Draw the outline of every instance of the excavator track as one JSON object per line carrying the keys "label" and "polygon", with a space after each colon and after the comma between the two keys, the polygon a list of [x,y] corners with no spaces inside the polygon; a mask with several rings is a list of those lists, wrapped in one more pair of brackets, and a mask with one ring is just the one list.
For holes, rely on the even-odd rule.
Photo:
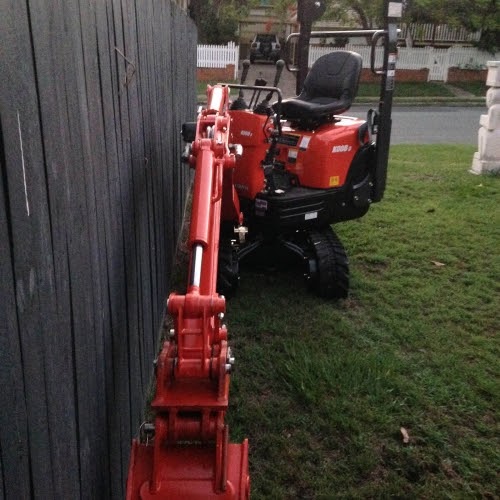
{"label": "excavator track", "polygon": [[311,256],[309,260],[309,285],[312,290],[322,297],[332,299],[342,299],[348,297],[349,283],[349,264],[347,255],[341,242],[330,226],[322,230],[310,230],[308,233],[308,240],[311,251]]}
{"label": "excavator track", "polygon": [[218,272],[217,283],[217,292],[223,295],[228,299],[233,297],[236,293],[239,283],[239,267],[238,254],[230,239],[225,238],[221,238],[219,250]]}

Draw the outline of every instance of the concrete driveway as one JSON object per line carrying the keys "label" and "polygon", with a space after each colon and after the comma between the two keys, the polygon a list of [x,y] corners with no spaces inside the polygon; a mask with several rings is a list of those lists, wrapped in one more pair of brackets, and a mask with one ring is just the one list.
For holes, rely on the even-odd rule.
{"label": "concrete driveway", "polygon": [[[250,65],[247,78],[245,83],[250,85],[254,83],[257,78],[262,78],[266,80],[268,86],[272,86],[276,72],[276,68],[274,63],[259,62]],[[294,74],[289,72],[285,67],[283,69],[280,80],[277,87],[281,90],[283,98],[289,97],[293,97],[297,94],[295,93],[296,85],[296,79]],[[241,69],[240,74],[241,76]]]}

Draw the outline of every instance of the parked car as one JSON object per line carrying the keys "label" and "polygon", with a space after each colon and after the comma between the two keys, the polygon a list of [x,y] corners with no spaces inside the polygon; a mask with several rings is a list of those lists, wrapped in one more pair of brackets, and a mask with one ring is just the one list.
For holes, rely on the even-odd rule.
{"label": "parked car", "polygon": [[253,63],[256,59],[265,60],[269,60],[276,62],[280,56],[280,45],[278,37],[276,34],[264,33],[266,34],[256,34],[250,46],[250,62]]}

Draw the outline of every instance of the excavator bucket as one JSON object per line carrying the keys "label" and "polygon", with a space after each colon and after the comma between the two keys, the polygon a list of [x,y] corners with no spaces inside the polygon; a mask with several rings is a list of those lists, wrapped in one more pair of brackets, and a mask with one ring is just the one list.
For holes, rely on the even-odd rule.
{"label": "excavator bucket", "polygon": [[224,491],[216,492],[214,488],[216,471],[214,469],[214,448],[201,446],[197,448],[190,447],[184,448],[180,445],[172,448],[164,447],[161,451],[161,455],[159,475],[160,480],[158,490],[153,489],[150,479],[153,466],[153,446],[140,443],[136,440],[133,441],[127,484],[127,500],[149,500],[168,499],[201,500],[209,499],[242,500],[249,498],[250,482],[248,471],[248,441],[246,440],[241,444],[228,444],[227,459],[228,465],[226,486]]}

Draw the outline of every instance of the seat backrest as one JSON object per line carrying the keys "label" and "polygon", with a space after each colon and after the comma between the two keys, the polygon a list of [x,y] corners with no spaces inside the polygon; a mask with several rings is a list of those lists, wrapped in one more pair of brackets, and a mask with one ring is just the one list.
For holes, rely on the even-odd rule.
{"label": "seat backrest", "polygon": [[351,103],[357,94],[362,66],[362,59],[360,55],[354,52],[339,50],[327,54],[320,57],[313,65],[305,80],[303,89],[298,98],[306,101],[310,101],[317,98],[346,99]]}

